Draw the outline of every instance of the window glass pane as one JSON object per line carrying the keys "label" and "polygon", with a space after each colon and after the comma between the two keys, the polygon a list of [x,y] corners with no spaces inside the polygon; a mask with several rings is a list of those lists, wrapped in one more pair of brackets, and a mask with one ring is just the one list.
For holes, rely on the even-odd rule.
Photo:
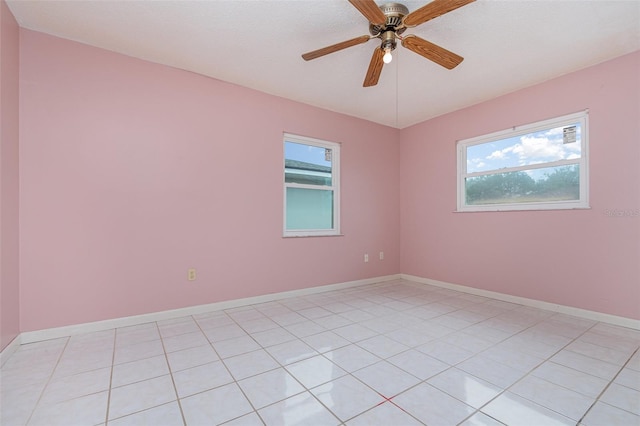
{"label": "window glass pane", "polygon": [[328,186],[332,186],[332,149],[328,148],[290,142],[285,142],[285,182]]}
{"label": "window glass pane", "polygon": [[578,165],[571,165],[534,169],[532,170],[493,174],[467,178],[465,182],[466,196],[466,204],[473,205],[538,202],[563,201],[580,200],[580,171]]}
{"label": "window glass pane", "polygon": [[467,157],[466,172],[470,173],[497,170],[504,168],[515,167],[551,162],[561,160],[579,159],[581,155],[581,126],[580,122],[553,128],[495,141],[468,146],[466,151]]}
{"label": "window glass pane", "polygon": [[286,230],[309,229],[333,229],[333,191],[328,190],[305,189],[288,187],[286,190]]}

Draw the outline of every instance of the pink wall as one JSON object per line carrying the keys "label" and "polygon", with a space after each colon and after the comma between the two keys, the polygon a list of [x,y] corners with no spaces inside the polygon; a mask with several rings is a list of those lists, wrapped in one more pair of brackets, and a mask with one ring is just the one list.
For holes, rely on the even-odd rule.
{"label": "pink wall", "polygon": [[[21,128],[21,331],[27,331],[138,314],[399,273],[398,130],[329,112],[190,73],[23,29],[21,33]],[[342,143],[342,237],[283,239],[282,135],[284,131]],[[363,254],[385,250],[386,260],[363,263]],[[197,268],[198,278],[194,283],[186,280],[188,268]]]}
{"label": "pink wall", "polygon": [[[640,319],[640,115],[640,51],[632,54],[422,123],[402,131],[400,164],[401,210],[401,271],[407,274],[611,314]],[[527,123],[583,110],[589,108],[590,144],[590,210],[563,211],[456,213],[456,141]],[[605,211],[615,209],[631,212],[631,217],[609,217]]]}
{"label": "pink wall", "polygon": [[[640,208],[639,52],[399,131],[178,70],[23,29],[20,33],[20,332],[120,317],[402,272],[433,279],[639,319],[640,217],[606,217],[606,209],[634,210]],[[537,212],[455,213],[455,141],[525,123],[577,111],[590,108],[591,210]],[[342,142],[342,237],[282,239],[282,131]],[[198,268],[198,281],[186,282],[186,269]],[[364,265],[362,254],[371,253],[373,261]],[[385,250],[385,261],[376,260],[379,250]]]}
{"label": "pink wall", "polygon": [[18,118],[19,102],[19,28],[13,16],[4,1],[0,0],[0,350],[4,349],[19,333],[19,247],[19,183],[18,160],[19,122]]}

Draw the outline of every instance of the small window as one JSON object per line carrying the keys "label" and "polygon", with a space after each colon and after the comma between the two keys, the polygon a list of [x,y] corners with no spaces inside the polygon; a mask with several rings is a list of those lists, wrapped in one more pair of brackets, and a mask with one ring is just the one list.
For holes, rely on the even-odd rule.
{"label": "small window", "polygon": [[588,208],[587,111],[514,128],[458,142],[457,149],[458,169],[457,210],[462,211],[538,210]]}
{"label": "small window", "polygon": [[339,169],[340,145],[336,143],[323,141],[305,137],[284,134],[284,236],[316,236],[339,235]]}

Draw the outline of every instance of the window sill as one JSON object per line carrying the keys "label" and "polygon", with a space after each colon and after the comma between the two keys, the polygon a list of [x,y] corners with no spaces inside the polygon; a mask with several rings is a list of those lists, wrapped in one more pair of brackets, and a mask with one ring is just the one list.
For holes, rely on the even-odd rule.
{"label": "window sill", "polygon": [[485,213],[508,212],[520,212],[543,211],[557,211],[580,210],[589,210],[592,208],[589,206],[581,206],[579,207],[565,207],[547,208],[543,207],[533,208],[515,208],[507,207],[496,209],[488,209],[466,210],[454,210],[453,213]]}
{"label": "window sill", "polygon": [[345,236],[345,235],[341,233],[339,234],[318,234],[298,235],[284,235],[281,237],[287,239],[306,238],[314,238],[319,237],[317,238],[336,237],[341,237]]}

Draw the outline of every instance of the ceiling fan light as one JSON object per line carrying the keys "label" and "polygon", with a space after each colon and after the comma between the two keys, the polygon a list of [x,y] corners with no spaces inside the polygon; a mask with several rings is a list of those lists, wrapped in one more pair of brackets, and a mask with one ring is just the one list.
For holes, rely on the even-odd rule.
{"label": "ceiling fan light", "polygon": [[383,61],[385,64],[389,64],[392,60],[393,59],[392,57],[391,50],[390,48],[386,48],[384,49],[385,53],[383,57]]}

